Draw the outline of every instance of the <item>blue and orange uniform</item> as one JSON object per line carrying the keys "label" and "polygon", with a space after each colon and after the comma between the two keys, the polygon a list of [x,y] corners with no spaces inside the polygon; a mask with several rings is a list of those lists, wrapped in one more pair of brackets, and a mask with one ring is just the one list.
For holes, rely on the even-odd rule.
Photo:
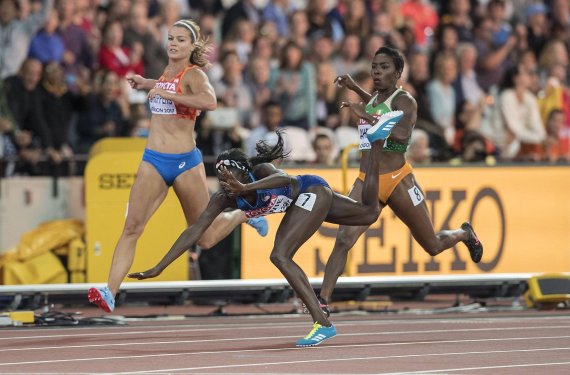
{"label": "blue and orange uniform", "polygon": [[[162,177],[167,185],[171,186],[176,178],[184,172],[200,164],[203,160],[202,155],[199,149],[196,147],[188,153],[175,154],[163,153],[145,148],[142,160],[151,164],[158,172]],[[172,100],[165,99],[159,96],[156,96],[149,100],[150,110],[153,115],[168,115],[193,121],[200,115],[200,110],[174,103]],[[171,79],[167,80],[164,75],[159,78],[155,84],[155,88],[160,88],[171,93],[183,94],[181,82],[182,78],[187,71],[197,67],[194,65],[189,65]]]}

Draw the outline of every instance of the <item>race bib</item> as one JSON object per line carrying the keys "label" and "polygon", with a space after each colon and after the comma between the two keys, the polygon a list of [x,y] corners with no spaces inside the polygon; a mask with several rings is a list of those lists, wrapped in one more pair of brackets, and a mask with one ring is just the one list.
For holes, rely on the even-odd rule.
{"label": "race bib", "polygon": [[286,196],[280,195],[270,195],[272,196],[267,196],[268,200],[267,204],[259,208],[251,210],[244,211],[246,217],[250,218],[263,216],[268,215],[274,213],[278,213],[285,212],[292,203],[292,199]]}
{"label": "race bib", "polygon": [[308,211],[312,211],[312,209],[316,201],[316,194],[314,193],[303,193],[298,196],[298,197],[295,203],[295,205],[304,209]]}
{"label": "race bib", "polygon": [[[371,148],[371,144],[368,139],[366,135],[366,133],[371,127],[371,125],[363,120],[364,119],[360,119],[358,123],[359,138],[359,150],[370,150]],[[376,116],[374,117],[378,117],[380,116]]]}
{"label": "race bib", "polygon": [[421,191],[418,187],[414,185],[412,188],[408,189],[408,192],[414,205],[415,206],[419,205],[424,199],[424,197]]}
{"label": "race bib", "polygon": [[163,98],[159,96],[154,96],[149,102],[151,113],[156,114],[169,115],[173,115],[177,114],[176,108],[172,100],[168,100]]}

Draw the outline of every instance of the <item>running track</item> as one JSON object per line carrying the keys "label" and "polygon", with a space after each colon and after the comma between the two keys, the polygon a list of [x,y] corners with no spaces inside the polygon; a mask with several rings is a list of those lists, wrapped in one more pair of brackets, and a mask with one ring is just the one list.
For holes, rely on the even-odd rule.
{"label": "running track", "polygon": [[307,315],[273,315],[196,317],[179,320],[133,321],[121,326],[55,327],[25,327],[0,330],[0,374],[33,374],[46,373],[69,374],[92,373],[135,374],[149,373],[162,374],[384,374],[390,373],[425,374],[570,374],[570,314],[566,311],[545,312],[527,310],[517,312],[440,314],[436,315],[332,314],[339,335],[316,348],[294,348],[294,341],[309,332],[310,322]]}

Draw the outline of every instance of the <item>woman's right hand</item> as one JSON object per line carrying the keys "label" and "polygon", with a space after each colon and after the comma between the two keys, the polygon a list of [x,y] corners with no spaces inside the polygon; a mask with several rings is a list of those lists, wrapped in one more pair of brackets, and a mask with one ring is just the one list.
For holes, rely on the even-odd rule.
{"label": "woman's right hand", "polygon": [[145,78],[137,74],[127,74],[126,77],[127,81],[131,87],[131,88],[139,90],[144,88],[144,83],[146,80]]}
{"label": "woman's right hand", "polygon": [[350,75],[351,74],[344,74],[346,75],[337,76],[333,82],[334,83],[340,88],[345,87],[351,90],[355,91],[357,86],[357,85],[353,79]]}
{"label": "woman's right hand", "polygon": [[159,270],[155,267],[154,267],[150,269],[142,272],[136,272],[130,273],[126,276],[129,278],[141,280],[156,277],[160,275],[162,271]]}

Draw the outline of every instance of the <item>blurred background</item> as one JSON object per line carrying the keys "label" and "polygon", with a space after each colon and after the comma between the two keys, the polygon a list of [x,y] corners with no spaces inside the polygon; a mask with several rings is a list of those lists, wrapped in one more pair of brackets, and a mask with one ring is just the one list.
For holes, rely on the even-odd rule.
{"label": "blurred background", "polygon": [[[359,141],[356,123],[348,111],[338,111],[341,100],[358,100],[355,94],[332,84],[337,75],[350,74],[362,88],[371,92],[370,63],[378,47],[393,46],[403,52],[407,64],[399,84],[418,101],[418,120],[407,155],[425,191],[436,229],[455,228],[470,218],[487,248],[481,265],[470,264],[464,248],[453,249],[435,260],[426,255],[388,208],[355,246],[347,275],[382,275],[503,272],[570,272],[570,92],[569,88],[570,2],[566,0],[237,0],[0,0],[0,246],[4,283],[81,282],[105,282],[114,245],[120,233],[126,202],[148,131],[150,115],[145,93],[130,89],[123,77],[131,72],[158,79],[168,61],[165,49],[169,27],[179,19],[192,18],[215,44],[207,73],[218,97],[218,110],[199,116],[195,135],[211,177],[214,157],[222,150],[239,146],[252,155],[256,141],[275,139],[275,129],[285,128],[291,158],[282,165],[293,172],[322,174],[336,190],[344,193],[357,175],[358,151],[350,146]],[[275,215],[268,238],[261,238],[246,227],[237,230],[213,250],[188,258],[163,280],[281,277],[267,259],[280,217]],[[159,258],[184,227],[182,212],[171,195],[141,240],[135,267],[147,267]],[[299,262],[310,276],[321,276],[337,228],[324,226],[299,252]],[[58,270],[39,277],[31,271],[13,271],[32,261],[40,269]]]}

